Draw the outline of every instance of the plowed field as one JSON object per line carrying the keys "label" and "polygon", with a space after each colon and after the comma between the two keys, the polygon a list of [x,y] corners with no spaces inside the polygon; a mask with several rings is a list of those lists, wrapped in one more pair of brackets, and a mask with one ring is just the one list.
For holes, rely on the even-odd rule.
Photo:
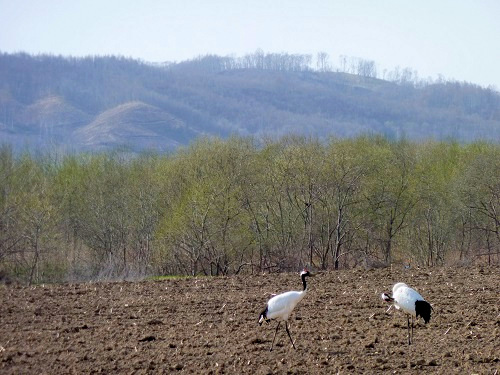
{"label": "plowed field", "polygon": [[[309,279],[309,291],[290,317],[290,328],[297,350],[293,349],[283,326],[279,329],[273,352],[269,351],[276,323],[257,325],[258,316],[271,294],[291,290],[301,290],[299,273],[209,278],[191,278],[160,281],[23,286],[13,285],[0,285],[0,374],[94,374],[219,373],[242,374],[292,373],[361,374],[393,373],[492,374],[500,373],[500,271],[498,267],[406,269],[355,270],[323,273]],[[408,347],[406,316],[393,308],[387,312],[388,305],[379,297],[382,291],[390,292],[393,283],[402,281],[417,289],[434,307],[431,322],[426,326],[421,320],[414,330],[414,343]]]}

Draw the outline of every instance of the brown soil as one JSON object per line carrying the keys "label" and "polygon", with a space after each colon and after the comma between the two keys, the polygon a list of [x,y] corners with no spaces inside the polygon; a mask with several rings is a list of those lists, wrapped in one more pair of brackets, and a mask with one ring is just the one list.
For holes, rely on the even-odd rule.
{"label": "brown soil", "polygon": [[[251,374],[288,373],[364,374],[391,373],[495,374],[500,368],[500,273],[498,268],[474,268],[398,269],[357,270],[323,273],[309,280],[309,292],[290,317],[291,331],[297,350],[293,350],[283,326],[278,330],[274,351],[268,352],[277,322],[258,326],[258,316],[271,294],[301,288],[298,274],[274,274],[220,278],[194,278],[149,282],[94,283],[24,287],[13,285],[0,286],[0,373],[4,374],[181,373],[247,373]],[[399,310],[386,312],[388,305],[379,297],[382,291],[390,292],[393,282],[404,281],[419,291],[434,307],[433,318],[427,326],[421,320],[414,331],[414,343],[408,347],[406,318]]]}

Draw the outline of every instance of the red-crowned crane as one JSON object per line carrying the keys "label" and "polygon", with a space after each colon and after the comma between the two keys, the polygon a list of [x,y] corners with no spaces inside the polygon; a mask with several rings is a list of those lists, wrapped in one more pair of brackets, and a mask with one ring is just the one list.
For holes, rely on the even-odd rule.
{"label": "red-crowned crane", "polygon": [[[413,336],[413,317],[417,318],[422,317],[426,324],[430,321],[431,317],[432,306],[415,290],[409,287],[404,283],[401,282],[394,285],[392,291],[392,297],[385,293],[381,295],[382,299],[387,302],[393,302],[396,309],[400,309],[407,314],[408,328],[408,343],[410,346]],[[410,334],[410,315],[411,317],[411,337]]]}
{"label": "red-crowned crane", "polygon": [[278,324],[275,331],[270,351],[272,351],[276,335],[281,322],[281,321],[285,321],[285,328],[294,349],[296,349],[290,334],[287,322],[291,313],[297,304],[303,299],[307,292],[306,277],[315,276],[305,269],[300,274],[303,285],[303,291],[289,291],[272,297],[267,303],[266,307],[259,316],[259,325],[261,325],[264,320],[268,322],[272,319],[278,319]]}

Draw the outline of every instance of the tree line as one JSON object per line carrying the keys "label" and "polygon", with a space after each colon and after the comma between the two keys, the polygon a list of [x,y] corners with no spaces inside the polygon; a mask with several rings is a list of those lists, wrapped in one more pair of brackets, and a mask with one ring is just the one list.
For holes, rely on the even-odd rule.
{"label": "tree line", "polygon": [[438,142],[415,143],[368,136],[347,140],[332,139],[324,142],[304,137],[288,137],[258,142],[251,138],[203,139],[170,155],[145,153],[133,157],[123,151],[98,154],[14,154],[9,146],[0,147],[0,275],[30,282],[101,279],[155,275],[225,275],[246,272],[274,272],[294,270],[305,265],[319,269],[336,269],[360,266],[372,267],[404,262],[429,266],[472,262],[477,260],[499,264],[500,149],[497,144]]}
{"label": "tree line", "polygon": [[[376,61],[366,58],[344,55],[339,55],[337,64],[333,62],[330,54],[324,51],[312,54],[264,52],[261,48],[254,52],[240,56],[222,56],[210,54],[199,56],[195,58],[177,63],[153,64],[173,71],[182,70],[193,72],[209,72],[213,73],[226,71],[247,69],[288,72],[310,72],[335,73],[345,73],[366,78],[374,78],[395,83],[403,86],[424,87],[435,84],[443,84],[447,83],[460,84],[457,80],[445,78],[441,73],[436,77],[421,77],[416,69],[397,66],[391,69],[380,69]],[[487,90],[498,91],[495,87],[490,86]],[[480,86],[468,83],[476,88],[480,88]]]}

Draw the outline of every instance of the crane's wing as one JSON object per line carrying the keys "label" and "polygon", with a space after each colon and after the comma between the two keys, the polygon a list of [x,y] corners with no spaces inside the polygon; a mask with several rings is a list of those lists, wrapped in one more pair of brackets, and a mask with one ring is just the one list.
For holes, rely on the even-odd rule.
{"label": "crane's wing", "polygon": [[272,298],[268,302],[268,311],[267,315],[269,319],[272,319],[281,316],[285,316],[287,317],[296,305],[303,297],[303,293],[295,291],[290,291],[278,295]]}
{"label": "crane's wing", "polygon": [[404,311],[409,314],[416,315],[415,306],[415,301],[425,301],[423,297],[419,293],[413,289],[408,287],[402,287],[397,289],[396,293],[392,296],[395,300],[395,307]]}

